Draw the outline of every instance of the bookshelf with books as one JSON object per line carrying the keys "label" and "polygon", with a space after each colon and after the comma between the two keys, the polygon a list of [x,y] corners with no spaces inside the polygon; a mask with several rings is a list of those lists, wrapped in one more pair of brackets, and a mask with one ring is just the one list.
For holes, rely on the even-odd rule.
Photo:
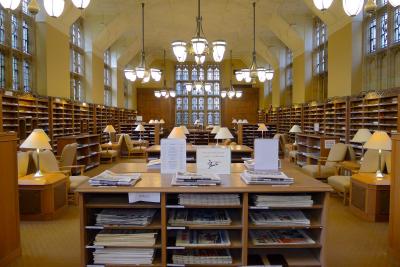
{"label": "bookshelf with books", "polygon": [[302,126],[303,133],[310,134],[315,133],[314,128],[315,124],[318,124],[320,131],[318,132],[324,134],[324,111],[325,111],[324,107],[324,103],[316,103],[312,102],[304,105],[303,122],[303,128]]}
{"label": "bookshelf with books", "polygon": [[271,107],[268,113],[267,122],[270,123],[276,124],[278,127],[279,119],[279,112],[280,108],[275,107]]}
{"label": "bookshelf with books", "polygon": [[211,131],[207,130],[195,129],[189,129],[189,135],[187,135],[187,142],[193,145],[207,145],[210,143],[215,143],[215,139],[213,139],[211,135]]}
{"label": "bookshelf with books", "polygon": [[[110,258],[115,260],[106,264],[98,260],[93,242],[98,234],[107,230],[121,231],[129,229],[157,233],[155,251],[151,253],[152,261],[144,264],[130,262],[126,264],[144,266],[244,266],[251,262],[253,255],[264,256],[271,253],[281,255],[288,261],[292,262],[291,266],[325,266],[324,252],[325,216],[326,200],[331,189],[328,185],[310,178],[296,170],[290,175],[295,176],[297,182],[289,187],[259,186],[249,186],[241,182],[239,174],[231,174],[221,186],[203,187],[179,187],[171,186],[171,175],[163,175],[155,173],[143,173],[140,181],[133,187],[95,187],[85,184],[78,189],[80,194],[81,234],[81,266],[97,265],[116,266],[115,255]],[[140,213],[147,213],[142,210],[153,210],[154,216],[144,224],[136,225],[123,224],[115,221],[111,224],[104,224],[98,216],[104,213],[108,214],[119,213],[120,218],[136,212],[140,209]],[[276,235],[281,238],[281,244],[269,243],[267,238],[262,244],[255,242],[253,238],[259,231]],[[128,193],[152,194],[157,203],[143,202],[128,203]],[[255,224],[253,220],[254,213],[273,212],[277,220],[272,223],[264,222]],[[267,198],[272,197],[284,198],[270,204]],[[267,199],[267,202],[256,201],[259,196]],[[310,262],[310,265],[301,265],[301,262]],[[287,217],[294,218],[289,223]]]}
{"label": "bookshelf with books", "polygon": [[[261,131],[257,131],[259,127],[258,124],[238,124],[237,135],[238,144],[240,145],[244,145],[248,146],[252,148],[254,147],[254,140],[258,138],[262,138],[262,133]],[[269,132],[264,132],[264,137],[266,137]]]}
{"label": "bookshelf with books", "polygon": [[50,109],[50,104],[51,102],[48,97],[38,97],[37,100],[37,118],[38,122],[37,127],[43,129],[49,136],[50,134],[50,121],[49,117]]}
{"label": "bookshelf with books", "polygon": [[310,165],[310,164],[317,165],[320,158],[324,158],[328,156],[330,150],[330,146],[340,141],[339,137],[333,136],[314,135],[306,134],[297,134],[297,144],[298,148],[297,159],[297,163],[299,166]]}
{"label": "bookshelf with books", "polygon": [[149,146],[155,145],[159,145],[160,143],[160,128],[161,128],[160,124],[150,124],[142,123],[145,129],[146,130],[140,133],[135,131],[134,130],[136,126],[134,125],[132,126],[131,133],[131,138],[135,140],[139,140],[141,135],[141,140],[146,140],[149,142]]}
{"label": "bookshelf with books", "polygon": [[279,133],[288,133],[291,128],[292,112],[291,114],[292,108],[290,107],[283,107],[280,109],[279,116]]}
{"label": "bookshelf with books", "polygon": [[331,135],[339,137],[342,143],[346,143],[348,140],[348,113],[349,107],[348,109],[349,102],[347,97],[343,98],[333,99],[325,103],[325,121],[324,123],[325,127],[324,131],[326,135]]}
{"label": "bookshelf with books", "polygon": [[266,121],[266,114],[265,110],[258,110],[258,123],[265,123]]}
{"label": "bookshelf with books", "polygon": [[2,97],[2,132],[16,132],[18,133],[19,126],[18,119],[18,99],[16,96],[3,94]]}

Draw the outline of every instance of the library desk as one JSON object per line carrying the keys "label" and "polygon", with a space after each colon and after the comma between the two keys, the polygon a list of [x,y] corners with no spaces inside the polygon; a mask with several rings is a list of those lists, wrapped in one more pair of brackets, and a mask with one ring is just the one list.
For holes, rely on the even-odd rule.
{"label": "library desk", "polygon": [[[196,162],[196,151],[197,147],[220,147],[224,148],[229,147],[231,150],[231,159],[232,163],[243,163],[243,159],[241,158],[251,158],[253,153],[253,149],[248,146],[244,145],[232,145],[228,146],[218,145],[200,145],[202,146],[188,144],[187,147],[187,156],[188,162],[192,163]],[[148,158],[160,158],[161,145],[154,145],[146,149],[147,150]]]}
{"label": "library desk", "polygon": [[33,174],[18,178],[19,190],[20,212],[22,220],[50,220],[54,218],[67,206],[68,180],[64,174],[60,173],[45,173],[43,177],[34,179]]}
{"label": "library desk", "polygon": [[[96,214],[103,209],[156,209],[157,213],[152,222],[146,226],[129,226],[128,229],[152,230],[158,233],[159,243],[152,247],[157,251],[153,264],[145,266],[171,266],[171,257],[174,251],[178,249],[190,250],[188,247],[176,247],[174,236],[179,229],[226,229],[230,234],[231,244],[224,247],[230,251],[232,256],[232,264],[222,266],[246,266],[250,257],[258,253],[281,254],[291,258],[291,266],[325,266],[325,224],[326,210],[329,194],[332,190],[330,186],[304,174],[300,170],[285,162],[282,170],[289,176],[295,178],[295,183],[289,186],[257,185],[247,185],[240,179],[240,173],[233,173],[229,175],[221,175],[222,182],[221,186],[188,187],[171,186],[172,175],[164,175],[157,173],[143,172],[140,179],[134,186],[122,187],[95,187],[86,182],[78,187],[81,228],[81,267],[88,266],[95,266],[93,256],[94,249],[85,247],[92,243],[96,235],[103,229],[127,229],[117,225],[95,226]],[[286,206],[281,209],[295,209],[302,210],[311,220],[311,226],[258,226],[253,224],[249,218],[249,211],[264,208],[256,207],[253,200],[255,194],[274,194],[287,195],[306,194],[311,196],[314,201],[314,205],[307,207],[298,207]],[[196,208],[211,209],[226,209],[233,221],[230,225],[214,226],[201,224],[183,226],[178,228],[168,225],[168,218],[172,210],[181,208],[192,209]],[[254,245],[249,235],[250,229],[303,229],[315,240],[315,244],[304,244],[293,245],[287,244],[258,246]],[[189,193],[193,194],[212,193],[217,194],[232,193],[239,194],[241,202],[239,205],[221,206],[179,205],[178,195],[182,193]],[[141,202],[130,204],[128,200],[128,193],[153,193],[160,194],[160,203],[153,203]],[[144,165],[125,165],[118,165],[113,171],[138,170],[144,170]],[[201,246],[205,249],[212,249],[212,247]],[[195,266],[210,266],[209,264]]]}
{"label": "library desk", "polygon": [[389,217],[390,187],[390,176],[385,175],[383,179],[379,180],[375,177],[375,173],[359,173],[351,176],[350,191],[350,202],[349,206],[351,211],[356,215],[366,220],[374,222],[381,221],[388,221]]}

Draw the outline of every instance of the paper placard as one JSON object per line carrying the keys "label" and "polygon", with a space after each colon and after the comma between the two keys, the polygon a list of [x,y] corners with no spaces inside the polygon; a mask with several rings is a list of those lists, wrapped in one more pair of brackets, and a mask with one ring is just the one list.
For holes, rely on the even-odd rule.
{"label": "paper placard", "polygon": [[254,144],[255,142],[255,149],[254,151],[255,161],[254,170],[279,170],[279,139],[255,139]]}
{"label": "paper placard", "polygon": [[8,96],[12,96],[15,94],[11,91],[4,91],[4,95]]}
{"label": "paper placard", "polygon": [[128,193],[129,204],[130,203],[143,202],[160,203],[160,193]]}
{"label": "paper placard", "polygon": [[231,152],[230,148],[216,147],[199,147],[196,151],[196,155],[197,159],[196,160],[197,172],[199,173],[226,174],[230,174],[231,160]]}
{"label": "paper placard", "polygon": [[173,174],[177,172],[186,172],[186,140],[182,139],[161,139],[161,174]]}
{"label": "paper placard", "polygon": [[331,140],[333,139],[329,140],[330,139],[326,140],[325,139],[324,145],[326,149],[330,149],[336,144],[336,140]]}
{"label": "paper placard", "polygon": [[136,121],[141,122],[142,122],[143,118],[142,116],[136,116]]}
{"label": "paper placard", "polygon": [[314,123],[314,130],[315,132],[319,132],[320,130],[320,124],[318,123]]}

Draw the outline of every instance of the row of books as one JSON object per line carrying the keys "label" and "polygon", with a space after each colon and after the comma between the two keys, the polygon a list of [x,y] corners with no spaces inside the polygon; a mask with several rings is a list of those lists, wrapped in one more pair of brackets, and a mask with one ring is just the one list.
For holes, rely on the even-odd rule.
{"label": "row of books", "polygon": [[203,174],[187,172],[177,172],[179,173],[175,174],[172,180],[172,185],[177,186],[211,186],[220,185],[221,183],[221,179],[218,175],[214,174]]}
{"label": "row of books", "polygon": [[313,206],[314,202],[311,195],[285,195],[277,194],[275,195],[253,195],[252,198],[256,207],[309,207]]}
{"label": "row of books", "polygon": [[176,246],[187,247],[209,246],[210,247],[226,246],[230,246],[231,244],[229,236],[228,231],[224,230],[178,230],[176,237]]}
{"label": "row of books", "polygon": [[179,194],[178,196],[180,205],[184,205],[213,206],[225,206],[240,205],[240,198],[239,194]]}
{"label": "row of books", "polygon": [[225,210],[215,210],[193,209],[175,209],[172,210],[168,220],[169,225],[174,226],[196,225],[200,224],[205,225],[231,225],[232,221],[227,211]]}
{"label": "row of books", "polygon": [[119,225],[123,225],[130,226],[128,225],[141,226],[146,226],[150,224],[153,220],[157,211],[156,209],[136,209],[132,210],[128,209],[105,209],[96,215],[96,226]]}
{"label": "row of books", "polygon": [[135,184],[140,178],[140,174],[136,173],[115,173],[109,170],[107,170],[96,176],[89,179],[89,184],[93,186],[131,186]]}
{"label": "row of books", "polygon": [[232,264],[233,260],[229,250],[211,250],[191,250],[175,251],[172,257],[173,264],[185,265],[186,264],[211,264],[215,265],[220,264],[222,265],[227,264]]}
{"label": "row of books", "polygon": [[293,225],[306,226],[310,226],[310,220],[306,217],[302,211],[296,210],[251,210],[249,214],[250,219],[253,224],[260,226],[264,225],[279,226]]}
{"label": "row of books", "polygon": [[253,244],[257,246],[270,245],[299,244],[315,244],[315,242],[304,230],[286,229],[280,230],[250,230],[250,237]]}
{"label": "row of books", "polygon": [[284,173],[280,171],[273,171],[275,170],[267,171],[259,171],[245,170],[241,175],[242,180],[247,184],[260,185],[289,185],[294,183],[294,179],[289,177]]}
{"label": "row of books", "polygon": [[95,240],[93,242],[93,246],[116,247],[149,247],[154,246],[156,242],[157,232],[149,232],[136,230],[118,229],[106,229],[101,231],[95,236]]}
{"label": "row of books", "polygon": [[94,264],[105,264],[116,265],[120,264],[121,265],[125,264],[134,265],[148,265],[152,264],[154,259],[155,249],[151,248],[120,248],[116,247],[114,248],[96,248],[93,254],[93,258]]}

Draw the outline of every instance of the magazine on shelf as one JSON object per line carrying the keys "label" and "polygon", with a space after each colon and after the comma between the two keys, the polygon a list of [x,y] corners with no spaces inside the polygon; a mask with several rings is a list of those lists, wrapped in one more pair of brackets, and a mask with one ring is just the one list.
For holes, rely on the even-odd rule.
{"label": "magazine on shelf", "polygon": [[250,236],[252,241],[254,245],[258,246],[267,245],[273,245],[296,244],[313,244],[316,242],[308,236],[303,230],[287,229],[282,230],[250,230]]}
{"label": "magazine on shelf", "polygon": [[256,207],[309,207],[313,206],[314,202],[311,195],[282,195],[276,194],[278,195],[254,195],[252,198]]}
{"label": "magazine on shelf", "polygon": [[93,258],[94,264],[122,265],[149,265],[153,263],[155,251],[153,248],[124,248],[96,248],[93,254]]}
{"label": "magazine on shelf", "polygon": [[178,264],[182,265],[189,264],[228,264],[232,264],[233,260],[231,255],[228,249],[222,249],[215,250],[209,249],[205,250],[204,248],[199,250],[180,250],[174,251],[172,258],[173,264]]}
{"label": "magazine on shelf", "polygon": [[197,225],[199,224],[206,225],[230,225],[232,222],[230,216],[226,210],[194,209],[175,209],[171,211],[168,222],[172,226]]}
{"label": "magazine on shelf", "polygon": [[306,217],[302,211],[294,210],[250,210],[249,214],[251,222],[256,225],[274,225],[278,226],[293,225],[299,225],[310,226],[310,220]]}
{"label": "magazine on shelf", "polygon": [[140,178],[140,174],[138,173],[115,173],[109,170],[107,170],[96,176],[89,179],[89,184],[93,186],[130,186],[135,184]]}
{"label": "magazine on shelf", "polygon": [[157,232],[147,232],[139,230],[115,229],[104,229],[97,234],[93,243],[94,246],[116,247],[139,246],[154,246],[156,242]]}
{"label": "magazine on shelf", "polygon": [[190,247],[203,246],[217,247],[218,246],[229,246],[231,243],[229,237],[228,231],[224,230],[181,230],[177,232],[176,242],[176,246]]}
{"label": "magazine on shelf", "polygon": [[203,174],[187,172],[179,172],[174,175],[171,184],[177,186],[212,186],[221,184],[221,179],[218,175],[214,174]]}
{"label": "magazine on shelf", "polygon": [[105,209],[96,215],[96,226],[117,225],[134,225],[145,226],[149,225],[152,221],[157,211],[156,209],[133,209],[135,210],[129,209]]}
{"label": "magazine on shelf", "polygon": [[208,206],[227,206],[240,205],[240,198],[239,194],[190,194],[186,193],[188,194],[179,194],[178,197],[180,206],[181,205],[187,205]]}
{"label": "magazine on shelf", "polygon": [[263,171],[255,171],[245,170],[241,175],[242,180],[247,184],[267,184],[275,185],[273,184],[282,185],[289,185],[294,183],[294,179],[293,178],[289,178],[286,174],[282,172],[277,170]]}

